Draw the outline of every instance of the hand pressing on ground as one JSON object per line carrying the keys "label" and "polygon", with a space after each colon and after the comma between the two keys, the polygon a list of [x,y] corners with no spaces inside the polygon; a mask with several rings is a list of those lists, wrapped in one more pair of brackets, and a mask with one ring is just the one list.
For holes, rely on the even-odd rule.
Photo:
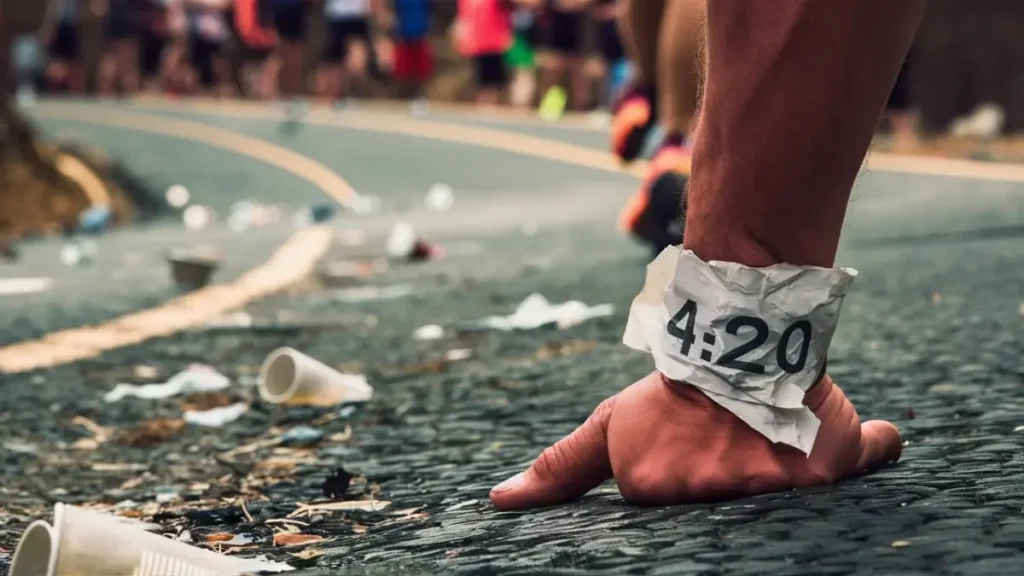
{"label": "hand pressing on ground", "polygon": [[771,442],[692,386],[670,381],[656,371],[601,404],[581,427],[542,453],[529,469],[492,488],[490,499],[499,510],[522,509],[574,501],[613,476],[625,500],[639,505],[661,505],[723,500],[796,488],[825,485],[899,459],[902,439],[894,425],[886,421],[861,422],[853,406],[827,375],[805,394],[804,402],[822,422],[810,457],[792,447]]}

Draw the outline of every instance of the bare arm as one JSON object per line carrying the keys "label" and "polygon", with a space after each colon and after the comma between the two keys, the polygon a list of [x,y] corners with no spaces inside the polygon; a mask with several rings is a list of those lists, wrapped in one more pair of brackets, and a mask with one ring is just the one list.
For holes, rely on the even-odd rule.
{"label": "bare arm", "polygon": [[922,16],[926,0],[709,0],[706,86],[694,157],[685,245],[705,260],[727,260],[758,266],[781,262],[832,267],[849,196],[885,102]]}

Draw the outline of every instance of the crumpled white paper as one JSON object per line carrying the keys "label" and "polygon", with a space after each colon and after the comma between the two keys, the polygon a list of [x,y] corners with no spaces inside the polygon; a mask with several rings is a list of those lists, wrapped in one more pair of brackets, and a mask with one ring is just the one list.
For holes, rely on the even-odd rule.
{"label": "crumpled white paper", "polygon": [[[854,270],[783,265],[755,268],[724,262],[705,263],[690,251],[669,246],[649,265],[644,288],[633,301],[623,338],[625,345],[652,354],[657,368],[669,378],[691,384],[773,442],[787,444],[810,454],[820,423],[816,416],[802,404],[805,391],[815,384],[837,324],[844,295],[858,273]],[[714,363],[722,354],[754,339],[754,330],[741,330],[731,335],[724,326],[739,315],[762,319],[770,329],[767,341],[743,356],[743,360],[764,366],[764,373],[756,374]],[[785,372],[776,361],[781,334],[798,319],[811,321],[811,338],[804,367],[796,373]],[[690,354],[682,355],[679,339],[667,333],[669,321],[688,299],[698,303]],[[802,343],[800,336],[788,342],[789,359]],[[701,358],[702,352],[711,355],[711,361]]]}
{"label": "crumpled white paper", "polygon": [[199,364],[193,364],[164,383],[150,384],[139,386],[122,383],[117,384],[114,389],[104,395],[104,401],[109,403],[118,401],[125,397],[130,396],[143,399],[162,399],[181,394],[217,391],[229,387],[231,380],[210,366]]}
{"label": "crumpled white paper", "polygon": [[187,423],[200,426],[211,427],[220,427],[236,420],[246,413],[249,409],[249,405],[245,403],[237,403],[227,406],[219,407],[203,411],[198,411],[190,410],[185,412],[182,419]]}
{"label": "crumpled white paper", "polygon": [[519,304],[513,314],[506,316],[490,316],[480,320],[480,325],[501,331],[522,330],[531,330],[547,325],[554,324],[563,329],[577,325],[591,319],[608,316],[614,314],[614,306],[610,304],[605,304],[589,306],[577,299],[560,304],[552,305],[543,295],[536,293],[530,295]]}

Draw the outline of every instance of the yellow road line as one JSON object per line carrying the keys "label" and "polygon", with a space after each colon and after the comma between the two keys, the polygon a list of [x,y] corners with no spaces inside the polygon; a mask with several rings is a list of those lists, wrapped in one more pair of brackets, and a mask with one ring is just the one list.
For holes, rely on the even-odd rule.
{"label": "yellow road line", "polygon": [[291,150],[254,137],[244,135],[221,128],[187,120],[173,119],[157,115],[132,112],[97,106],[57,104],[46,103],[37,106],[34,116],[43,119],[69,121],[135,130],[179,138],[202,143],[250,157],[292,173],[312,183],[341,205],[349,205],[358,196],[353,188],[332,170],[322,164]]}
{"label": "yellow road line", "polygon": [[[330,247],[332,234],[328,226],[316,226],[296,232],[262,264],[230,283],[210,286],[152,308],[125,315],[105,323],[54,332],[38,339],[0,347],[0,373],[17,373],[92,358],[110,350],[139,343],[152,338],[170,335],[189,327],[201,324],[213,317],[279,291],[301,280],[313,271],[317,263]],[[176,137],[215,146],[265,162],[310,181],[338,202],[348,203],[357,195],[342,178],[326,167],[304,156],[258,139],[197,123],[135,113],[65,108],[46,105],[36,116],[48,118],[119,127]]]}
{"label": "yellow road line", "polygon": [[[311,124],[420,137],[493,149],[605,171],[630,174],[639,177],[645,175],[646,163],[637,162],[627,167],[621,165],[609,152],[550,139],[511,132],[495,128],[462,125],[448,121],[429,120],[416,117],[351,111],[340,113],[314,108],[306,121]],[[1024,164],[1002,163],[877,152],[871,152],[864,163],[868,169],[884,172],[1008,182],[1024,182]],[[215,116],[261,119],[267,120],[281,118],[280,113],[263,105],[235,101],[216,104],[200,101],[183,104],[153,103],[147,105],[168,110]]]}
{"label": "yellow road line", "polygon": [[228,284],[210,286],[156,307],[123,316],[103,324],[58,331],[36,340],[19,343],[0,348],[0,372],[17,373],[92,358],[110,350],[139,343],[149,339],[173,334],[189,327],[201,324],[218,315],[279,291],[299,281],[313,271],[318,261],[330,246],[332,233],[326,225],[301,230],[275,251],[268,261]]}
{"label": "yellow road line", "polygon": [[59,153],[56,158],[56,168],[66,177],[78,184],[92,206],[103,205],[109,206],[112,201],[105,185],[95,173],[79,159],[65,153]]}

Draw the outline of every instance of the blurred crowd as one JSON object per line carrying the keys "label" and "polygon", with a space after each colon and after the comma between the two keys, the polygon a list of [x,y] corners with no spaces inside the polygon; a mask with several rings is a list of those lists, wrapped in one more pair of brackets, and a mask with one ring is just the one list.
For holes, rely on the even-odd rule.
{"label": "blurred crowd", "polygon": [[[615,25],[623,3],[618,0],[50,0],[48,13],[39,35],[21,38],[14,51],[19,70],[32,69],[31,85],[44,92],[85,93],[88,87],[106,96],[144,91],[264,99],[317,97],[343,99],[370,83],[390,96],[419,99],[435,77],[438,52],[457,54],[472,68],[472,96],[482,105],[505,103],[521,106],[541,105],[542,113],[589,109],[607,103],[612,92],[627,79],[629,66]],[[91,29],[102,36],[97,65],[90,70],[83,55],[87,22],[99,23]]]}

